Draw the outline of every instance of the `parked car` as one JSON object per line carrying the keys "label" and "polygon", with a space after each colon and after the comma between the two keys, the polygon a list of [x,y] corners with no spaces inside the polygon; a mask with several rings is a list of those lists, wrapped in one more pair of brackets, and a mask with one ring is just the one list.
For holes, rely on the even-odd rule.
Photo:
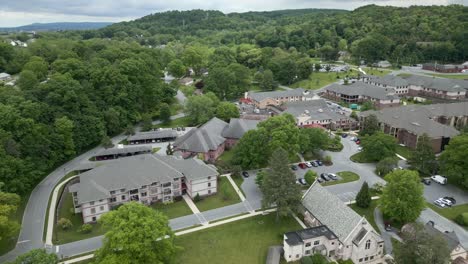
{"label": "parked car", "polygon": [[360,145],[360,140],[356,140],[355,143],[358,145]]}
{"label": "parked car", "polygon": [[356,139],[356,137],[351,137],[350,139],[351,141],[355,141]]}
{"label": "parked car", "polygon": [[443,208],[447,207],[447,205],[442,198],[440,198],[434,201],[435,206],[436,205]]}
{"label": "parked car", "polygon": [[243,171],[242,174],[245,178],[248,178],[249,177],[249,173],[247,171]]}
{"label": "parked car", "polygon": [[330,179],[334,180],[338,180],[338,176],[336,174],[332,173],[328,173],[327,175]]}
{"label": "parked car", "polygon": [[305,163],[299,163],[298,166],[302,169],[306,169],[307,167]]}
{"label": "parked car", "polygon": [[456,199],[452,197],[446,196],[442,198],[445,198],[443,199],[450,201],[452,205],[455,205],[456,203]]}
{"label": "parked car", "polygon": [[312,166],[311,162],[305,162],[305,165],[309,168],[313,167]]}
{"label": "parked car", "polygon": [[330,179],[327,175],[326,173],[323,173],[319,176],[325,181],[329,181]]}
{"label": "parked car", "polygon": [[322,166],[323,164],[324,163],[320,160],[316,160],[315,162],[318,166]]}
{"label": "parked car", "polygon": [[324,180],[322,178],[318,177],[315,179],[320,183],[322,183]]}
{"label": "parked car", "polygon": [[447,182],[447,178],[443,176],[438,175],[435,175],[431,176],[431,179],[436,182],[442,185],[445,185]]}
{"label": "parked car", "polygon": [[299,178],[298,181],[303,185],[307,185],[307,183],[304,178]]}
{"label": "parked car", "polygon": [[386,224],[388,225],[385,225],[385,230],[388,231],[392,231],[392,229],[390,224]]}
{"label": "parked car", "polygon": [[343,139],[344,138],[345,138],[349,135],[346,133],[344,133],[341,135]]}
{"label": "parked car", "polygon": [[423,183],[426,185],[430,185],[431,184],[431,180],[428,178],[422,178],[421,181]]}
{"label": "parked car", "polygon": [[291,169],[295,171],[299,168],[295,165],[291,165]]}

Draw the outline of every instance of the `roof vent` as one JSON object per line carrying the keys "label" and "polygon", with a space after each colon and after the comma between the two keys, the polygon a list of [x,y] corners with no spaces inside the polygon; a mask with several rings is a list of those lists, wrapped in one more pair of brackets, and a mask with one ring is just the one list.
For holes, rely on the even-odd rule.
{"label": "roof vent", "polygon": [[416,126],[420,126],[420,124],[416,122],[412,122],[411,124]]}
{"label": "roof vent", "polygon": [[323,111],[323,109],[318,109],[318,112],[322,113]]}

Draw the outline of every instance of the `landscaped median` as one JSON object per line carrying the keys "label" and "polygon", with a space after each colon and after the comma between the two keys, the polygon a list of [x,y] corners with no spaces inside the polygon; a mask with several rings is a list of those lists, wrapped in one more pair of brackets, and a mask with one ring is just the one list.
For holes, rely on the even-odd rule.
{"label": "landscaped median", "polygon": [[197,207],[201,212],[226,206],[238,203],[242,202],[241,201],[238,195],[229,181],[226,177],[219,177],[218,182],[218,189],[216,194],[211,196],[204,197],[199,201],[194,201]]}
{"label": "landscaped median", "polygon": [[351,182],[359,180],[360,176],[357,174],[353,172],[348,171],[345,171],[336,173],[340,178],[339,180],[331,181],[329,181],[321,183],[322,186],[327,186],[334,185],[338,184]]}

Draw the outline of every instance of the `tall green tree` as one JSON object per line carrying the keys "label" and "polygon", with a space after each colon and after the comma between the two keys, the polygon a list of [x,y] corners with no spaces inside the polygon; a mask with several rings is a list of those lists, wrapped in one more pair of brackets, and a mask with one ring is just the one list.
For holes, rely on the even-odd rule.
{"label": "tall green tree", "polygon": [[63,152],[65,160],[66,159],[71,157],[75,155],[75,146],[73,136],[73,132],[74,126],[73,121],[72,121],[65,116],[55,120],[55,130],[57,134],[57,142],[61,145],[61,149]]}
{"label": "tall green tree", "polygon": [[459,184],[467,189],[468,189],[468,169],[467,154],[466,150],[468,149],[468,134],[466,133],[457,136],[452,138],[449,143],[445,148],[439,158],[440,162],[441,172],[444,175],[448,177],[449,181]]}
{"label": "tall green tree", "polygon": [[185,114],[189,118],[191,125],[198,125],[206,122],[212,118],[215,114],[217,102],[216,103],[213,99],[206,95],[202,95],[200,96],[191,96],[187,99],[184,110]]}
{"label": "tall green tree", "polygon": [[414,167],[421,172],[425,174],[430,174],[434,172],[437,166],[436,159],[430,140],[429,136],[425,133],[418,137],[416,148],[411,154],[408,160],[409,164],[410,164]]}
{"label": "tall green tree", "polygon": [[271,70],[267,69],[261,75],[261,77],[259,81],[259,85],[262,91],[272,91],[278,88],[278,83],[275,81],[273,73]]}
{"label": "tall green tree", "polygon": [[184,76],[186,74],[187,70],[183,63],[180,59],[175,59],[169,63],[167,67],[168,72],[175,77],[179,78]]}
{"label": "tall green tree", "polygon": [[30,251],[19,256],[12,262],[9,264],[57,264],[59,260],[57,255],[53,253],[47,253],[45,249],[34,249]]}
{"label": "tall green tree", "polygon": [[386,157],[379,161],[376,166],[376,171],[378,175],[383,177],[394,170],[398,165],[398,158],[396,157]]}
{"label": "tall green tree", "polygon": [[394,137],[385,134],[381,132],[377,132],[371,136],[366,137],[361,144],[363,148],[362,154],[366,156],[368,160],[373,161],[379,161],[385,158],[395,156],[396,150],[396,140]]}
{"label": "tall green tree", "polygon": [[356,197],[356,205],[362,208],[367,208],[369,207],[372,200],[371,201],[371,196],[367,182],[366,181],[362,184],[361,188]]}
{"label": "tall green tree", "polygon": [[140,203],[131,202],[123,205],[116,210],[111,211],[103,215],[98,221],[108,230],[104,236],[103,245],[97,252],[95,256],[96,263],[121,263],[125,264],[140,263],[170,263],[178,249],[174,242],[175,237],[173,232],[169,226],[168,218],[160,212],[152,209]]}
{"label": "tall green tree", "polygon": [[300,132],[300,151],[303,153],[308,152],[317,153],[320,149],[324,149],[329,143],[330,142],[330,138],[324,130],[320,128],[303,128],[299,130]]}
{"label": "tall green tree", "polygon": [[33,90],[39,83],[39,82],[35,73],[29,70],[25,70],[21,72],[18,79],[17,84],[21,89],[25,91],[28,90]]}
{"label": "tall green tree", "polygon": [[442,235],[432,235],[427,232],[422,224],[418,223],[412,223],[408,230],[402,232],[403,243],[396,243],[393,252],[396,262],[400,264],[427,264],[425,263],[438,264],[449,263],[451,259],[450,256],[450,251],[446,241]]}
{"label": "tall green tree", "polygon": [[171,115],[171,111],[169,105],[166,103],[162,103],[160,106],[159,112],[159,116],[160,120],[164,123],[168,123],[170,120]]}
{"label": "tall green tree", "polygon": [[284,216],[296,212],[300,204],[301,198],[301,193],[299,185],[295,184],[296,180],[295,174],[291,171],[289,167],[288,152],[281,148],[277,148],[273,153],[269,162],[269,167],[261,185],[261,189],[263,194],[263,199],[262,201],[263,207],[269,207],[276,204],[277,210],[277,220],[279,216]]}
{"label": "tall green tree", "polygon": [[382,212],[392,218],[403,223],[407,223],[415,221],[419,216],[425,207],[425,200],[423,196],[423,187],[420,181],[419,175],[416,171],[404,170],[396,170],[384,177],[387,183],[383,190],[383,192],[379,201]]}
{"label": "tall green tree", "polygon": [[17,194],[9,193],[4,192],[0,191],[0,241],[6,241],[14,235],[18,231],[20,226],[18,222],[12,220],[12,216],[16,211],[18,207],[20,202],[20,198]]}
{"label": "tall green tree", "polygon": [[363,124],[363,128],[360,132],[360,134],[364,136],[367,135],[372,135],[380,130],[379,122],[376,115],[372,114],[368,116],[367,116],[364,121]]}
{"label": "tall green tree", "polygon": [[216,111],[215,116],[227,122],[232,118],[239,118],[240,115],[238,107],[234,104],[229,102],[222,102],[216,107]]}

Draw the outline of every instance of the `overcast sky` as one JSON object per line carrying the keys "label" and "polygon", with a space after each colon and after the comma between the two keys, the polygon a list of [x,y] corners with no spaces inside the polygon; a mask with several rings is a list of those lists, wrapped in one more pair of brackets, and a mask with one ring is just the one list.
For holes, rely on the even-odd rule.
{"label": "overcast sky", "polygon": [[357,7],[370,4],[401,6],[418,5],[446,5],[452,3],[467,5],[468,0],[363,0],[0,0],[0,27],[18,26],[37,22],[41,23],[54,22],[73,22],[88,21],[97,22],[101,21],[110,22],[126,21],[138,18],[148,14],[170,10],[180,10],[201,9],[220,10],[226,13],[233,12],[258,11],[307,8],[331,8],[352,10]]}

